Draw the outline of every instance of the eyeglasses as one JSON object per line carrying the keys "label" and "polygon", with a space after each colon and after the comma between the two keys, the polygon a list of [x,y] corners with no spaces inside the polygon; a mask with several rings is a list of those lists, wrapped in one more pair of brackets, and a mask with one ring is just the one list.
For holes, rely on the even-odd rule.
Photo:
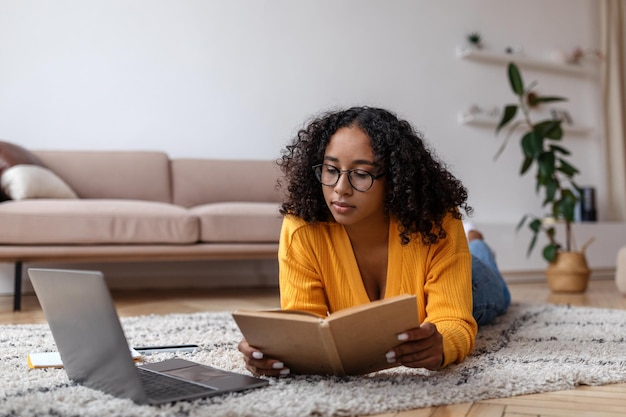
{"label": "eyeglasses", "polygon": [[385,175],[384,173],[376,175],[362,169],[340,170],[333,166],[328,164],[320,164],[312,167],[318,180],[322,185],[329,186],[335,186],[343,173],[347,173],[349,182],[352,188],[358,191],[363,192],[368,191],[373,185],[374,181]]}

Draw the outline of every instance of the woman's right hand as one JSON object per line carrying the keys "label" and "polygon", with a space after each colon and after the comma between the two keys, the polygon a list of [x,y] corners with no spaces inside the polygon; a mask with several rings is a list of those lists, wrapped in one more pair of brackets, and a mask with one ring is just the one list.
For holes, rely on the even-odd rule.
{"label": "woman's right hand", "polygon": [[243,354],[247,369],[255,375],[258,376],[273,376],[275,377],[288,375],[291,371],[284,366],[283,362],[275,359],[265,358],[262,352],[255,348],[249,345],[245,339],[243,339],[238,345],[238,350]]}

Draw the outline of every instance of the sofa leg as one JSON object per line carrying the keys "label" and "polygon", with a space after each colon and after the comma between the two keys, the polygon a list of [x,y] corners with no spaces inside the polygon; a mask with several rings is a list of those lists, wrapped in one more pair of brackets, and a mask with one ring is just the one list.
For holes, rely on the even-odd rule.
{"label": "sofa leg", "polygon": [[19,261],[15,263],[14,290],[14,311],[19,311],[21,308],[21,304],[22,282],[22,262]]}

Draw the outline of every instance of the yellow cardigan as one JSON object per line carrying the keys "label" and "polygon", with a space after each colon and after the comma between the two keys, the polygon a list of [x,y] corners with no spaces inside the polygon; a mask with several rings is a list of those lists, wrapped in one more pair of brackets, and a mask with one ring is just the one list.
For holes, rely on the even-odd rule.
{"label": "yellow cardigan", "polygon": [[[389,254],[385,298],[403,294],[415,294],[417,298],[419,320],[434,323],[443,337],[444,351],[444,366],[454,362],[461,362],[472,350],[477,330],[477,325],[472,314],[471,256],[461,221],[448,216],[443,224],[448,236],[436,244],[428,246],[423,245],[419,239],[412,239],[408,245],[403,246],[400,241],[397,221],[391,220],[389,231]],[[334,222],[310,224],[294,216],[286,216],[283,222],[279,250],[279,270],[281,305],[283,309],[310,311],[322,316],[345,308],[370,302],[347,234],[343,226]]]}

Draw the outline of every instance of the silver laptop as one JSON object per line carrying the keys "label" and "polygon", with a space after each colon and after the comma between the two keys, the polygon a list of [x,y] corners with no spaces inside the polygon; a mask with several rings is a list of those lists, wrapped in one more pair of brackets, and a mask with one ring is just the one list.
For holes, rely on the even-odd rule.
{"label": "silver laptop", "polygon": [[98,271],[87,271],[29,268],[28,273],[49,325],[68,376],[77,383],[102,391],[117,397],[129,398],[139,404],[158,404],[211,396],[229,392],[261,387],[268,384],[267,380],[222,370],[178,358],[137,366],[133,360],[116,311],[102,273]]}

